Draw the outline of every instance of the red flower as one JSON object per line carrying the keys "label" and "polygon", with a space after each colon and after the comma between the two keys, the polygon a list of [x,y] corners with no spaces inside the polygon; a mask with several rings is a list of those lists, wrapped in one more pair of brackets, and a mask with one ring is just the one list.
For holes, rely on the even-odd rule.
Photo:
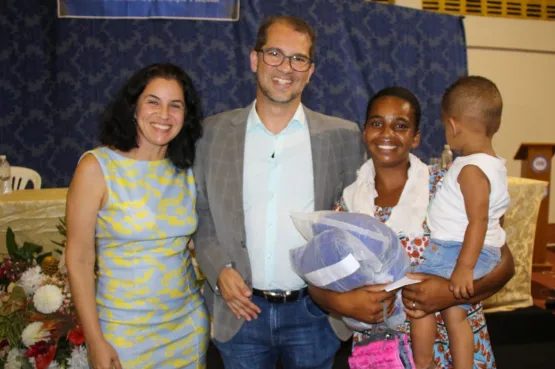
{"label": "red flower", "polygon": [[34,357],[36,366],[37,369],[46,369],[54,359],[57,348],[55,345],[51,345],[45,341],[41,341],[36,343],[29,348],[25,354],[25,356],[29,358]]}
{"label": "red flower", "polygon": [[67,338],[70,343],[74,345],[82,345],[85,341],[85,340],[82,327],[78,324],[74,329],[69,332],[68,333]]}
{"label": "red flower", "polygon": [[421,246],[422,244],[422,239],[418,238],[415,238],[414,243],[417,246]]}
{"label": "red flower", "polygon": [[41,353],[47,352],[48,348],[50,345],[48,342],[44,341],[40,341],[34,344],[26,351],[25,356],[29,358],[31,357],[35,357]]}

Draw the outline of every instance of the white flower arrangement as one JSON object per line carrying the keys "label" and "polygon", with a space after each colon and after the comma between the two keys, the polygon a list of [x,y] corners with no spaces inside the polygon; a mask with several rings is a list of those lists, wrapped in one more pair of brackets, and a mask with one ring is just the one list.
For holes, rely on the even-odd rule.
{"label": "white flower arrangement", "polygon": [[[64,367],[60,366],[60,364],[56,361],[55,360],[51,362],[47,368],[48,369],[64,369]],[[36,360],[33,358],[29,358],[29,362],[33,368],[34,369],[36,369]]]}
{"label": "white flower arrangement", "polygon": [[32,296],[35,292],[42,284],[45,277],[42,271],[40,266],[36,266],[29,269],[23,273],[18,283],[24,290],[27,296]]}
{"label": "white flower arrangement", "polygon": [[45,285],[38,288],[35,293],[33,299],[33,303],[36,309],[40,312],[44,314],[50,314],[56,312],[62,305],[64,298],[61,290],[57,286],[51,285]]}
{"label": "white flower arrangement", "polygon": [[47,369],[63,369],[58,362],[54,360],[55,361],[52,361],[49,365]]}
{"label": "white flower arrangement", "polygon": [[48,367],[48,369],[63,369],[58,362],[54,360],[55,361],[52,361]]}
{"label": "white flower arrangement", "polygon": [[21,369],[22,365],[21,360],[23,356],[19,349],[18,348],[14,348],[9,351],[7,359],[5,365],[4,369]]}
{"label": "white flower arrangement", "polygon": [[68,369],[89,369],[89,366],[87,350],[85,346],[77,346],[72,350],[70,358],[68,360]]}
{"label": "white flower arrangement", "polygon": [[43,329],[43,322],[33,322],[28,325],[22,332],[22,341],[25,346],[29,348],[36,343],[43,340],[47,340],[49,337],[49,332],[44,330]]}
{"label": "white flower arrangement", "polygon": [[[0,333],[0,368],[9,369],[89,369],[83,331],[75,311],[64,261],[47,253],[41,254],[42,246],[25,242],[21,247],[17,244],[12,230],[8,227],[6,239],[9,256],[0,260]],[[61,219],[62,225],[58,227],[61,234],[65,237],[65,222]],[[56,244],[63,248],[66,240]],[[62,250],[54,250],[60,254]]]}

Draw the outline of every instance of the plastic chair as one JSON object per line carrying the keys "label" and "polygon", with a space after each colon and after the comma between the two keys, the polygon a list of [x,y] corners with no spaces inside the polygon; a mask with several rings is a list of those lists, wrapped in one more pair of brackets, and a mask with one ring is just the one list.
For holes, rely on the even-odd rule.
{"label": "plastic chair", "polygon": [[29,168],[13,166],[11,168],[12,186],[13,190],[24,190],[28,182],[31,181],[34,189],[40,189],[42,182],[40,174],[34,170]]}

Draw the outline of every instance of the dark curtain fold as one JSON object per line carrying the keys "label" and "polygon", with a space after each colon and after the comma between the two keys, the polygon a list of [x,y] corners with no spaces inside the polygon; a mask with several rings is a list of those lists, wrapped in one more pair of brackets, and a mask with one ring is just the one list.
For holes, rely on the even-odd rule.
{"label": "dark curtain fold", "polygon": [[190,74],[201,96],[205,116],[249,104],[254,99],[255,87],[248,56],[254,42],[258,25],[265,15],[287,14],[300,16],[308,20],[317,30],[316,71],[303,96],[305,105],[315,110],[363,124],[368,98],[378,90],[391,84],[407,87],[417,95],[423,107],[422,142],[416,153],[423,159],[440,154],[445,138],[440,118],[439,103],[444,90],[453,80],[467,72],[466,49],[463,25],[461,18],[400,7],[353,0],[241,0],[240,22],[220,22],[177,20],[147,20],[57,19],[56,1],[26,0],[5,0],[0,6],[0,154],[6,154],[11,164],[33,168],[43,176],[43,187],[60,187],[68,185],[78,160],[83,152],[95,147],[99,114],[121,85],[134,71],[147,64],[163,61],[177,63]]}

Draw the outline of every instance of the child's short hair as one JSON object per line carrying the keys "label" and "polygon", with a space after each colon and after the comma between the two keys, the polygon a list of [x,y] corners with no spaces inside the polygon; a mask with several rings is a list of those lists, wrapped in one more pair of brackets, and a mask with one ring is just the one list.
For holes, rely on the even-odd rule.
{"label": "child's short hair", "polygon": [[480,76],[466,76],[458,79],[452,85],[448,87],[443,96],[442,103],[442,110],[446,115],[462,119],[465,117],[472,118],[485,125],[487,135],[492,136],[497,132],[500,127],[503,103],[500,92],[495,84],[488,79]]}

